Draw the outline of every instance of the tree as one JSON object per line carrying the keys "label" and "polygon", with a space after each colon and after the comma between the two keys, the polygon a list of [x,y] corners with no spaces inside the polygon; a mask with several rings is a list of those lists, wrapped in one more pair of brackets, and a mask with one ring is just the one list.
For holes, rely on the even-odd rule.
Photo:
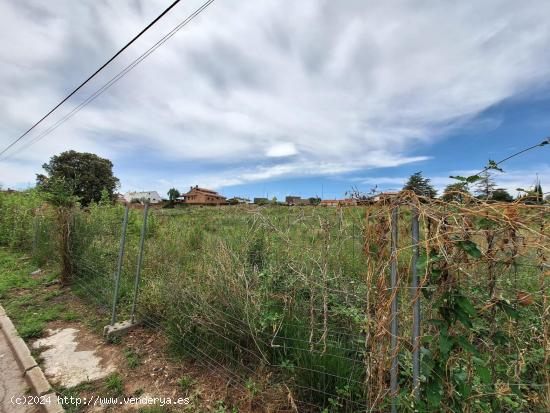
{"label": "tree", "polygon": [[434,187],[430,183],[430,178],[424,178],[421,171],[413,173],[403,188],[403,190],[409,190],[420,196],[431,198],[435,198],[437,192]]}
{"label": "tree", "polygon": [[534,189],[536,201],[538,203],[543,203],[544,201],[544,194],[540,181],[537,181],[537,184],[535,185],[535,189]]}
{"label": "tree", "polygon": [[71,150],[52,157],[49,162],[42,165],[42,168],[46,171],[47,175],[37,174],[37,186],[46,192],[53,193],[57,192],[56,188],[62,184],[64,191],[77,198],[83,206],[87,206],[92,202],[99,202],[102,198],[102,190],[106,190],[111,200],[115,198],[114,191],[118,187],[119,181],[113,174],[112,169],[113,165],[111,161],[91,153],[82,153]]}
{"label": "tree", "polygon": [[483,200],[491,199],[496,186],[495,182],[490,173],[489,170],[487,170],[480,174],[479,173],[479,178],[477,181],[474,192],[479,199],[485,199]]}
{"label": "tree", "polygon": [[495,201],[504,202],[511,202],[513,201],[513,197],[503,188],[498,188],[493,191],[490,199]]}
{"label": "tree", "polygon": [[320,204],[321,200],[319,197],[312,197],[308,198],[309,205],[313,205],[315,206]]}
{"label": "tree", "polygon": [[460,203],[464,202],[469,194],[468,184],[465,182],[458,182],[451,184],[447,185],[442,195],[441,199],[446,202],[456,202]]}
{"label": "tree", "polygon": [[168,190],[167,194],[169,198],[169,200],[172,204],[177,198],[179,198],[181,194],[180,193],[176,188],[172,188]]}

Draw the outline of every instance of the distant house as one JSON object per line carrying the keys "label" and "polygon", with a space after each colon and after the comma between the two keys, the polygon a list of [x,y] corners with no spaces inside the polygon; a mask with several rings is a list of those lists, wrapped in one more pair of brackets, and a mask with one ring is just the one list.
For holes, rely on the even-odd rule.
{"label": "distant house", "polygon": [[8,188],[5,190],[1,190],[0,188],[0,192],[2,192],[6,194],[12,194],[17,192],[17,191],[13,189]]}
{"label": "distant house", "polygon": [[355,199],[351,198],[346,198],[348,199],[339,199],[325,200],[321,200],[320,205],[323,206],[332,207],[353,206],[357,205],[357,201]]}
{"label": "distant house", "polygon": [[256,197],[253,199],[253,203],[257,205],[261,205],[268,204],[270,201],[269,202],[268,198],[258,197]]}
{"label": "distant house", "polygon": [[226,198],[215,191],[203,188],[199,188],[198,186],[190,187],[190,191],[183,195],[184,201],[185,204],[206,205],[223,205],[227,204]]}
{"label": "distant house", "polygon": [[333,200],[321,200],[320,205],[322,206],[333,207],[337,207],[339,204],[339,200],[335,199],[331,199]]}
{"label": "distant house", "polygon": [[151,204],[156,204],[162,202],[162,198],[157,191],[145,191],[143,192],[127,192],[124,196],[124,200],[129,203],[138,201],[143,202],[147,202]]}
{"label": "distant house", "polygon": [[285,201],[286,204],[289,205],[300,206],[311,205],[312,203],[310,199],[303,199],[299,196],[286,196]]}
{"label": "distant house", "polygon": [[368,201],[376,203],[381,202],[383,203],[388,201],[399,194],[399,192],[383,192],[368,198]]}
{"label": "distant house", "polygon": [[233,197],[226,200],[229,205],[233,205],[246,204],[250,203],[250,200],[246,198],[238,197]]}
{"label": "distant house", "polygon": [[289,195],[291,196],[286,196],[285,201],[286,204],[291,205],[297,205],[301,203],[303,201],[300,196],[295,196]]}

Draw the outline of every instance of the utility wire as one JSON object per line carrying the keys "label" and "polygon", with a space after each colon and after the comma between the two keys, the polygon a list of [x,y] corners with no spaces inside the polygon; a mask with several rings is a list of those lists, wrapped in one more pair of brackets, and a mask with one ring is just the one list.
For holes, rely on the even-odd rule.
{"label": "utility wire", "polygon": [[107,90],[119,80],[161,46],[178,31],[190,22],[212,3],[215,1],[213,0],[208,0],[181,22],[146,51],[142,54],[105,84],[70,112],[42,133],[11,154],[11,156],[29,147],[56,129]]}
{"label": "utility wire", "polygon": [[486,167],[473,176],[475,176],[479,175],[485,172],[490,169],[494,168],[508,160],[526,152],[536,148],[544,146],[550,144],[550,137],[548,137],[541,142],[537,144],[524,149],[509,156],[501,160],[500,161]]}
{"label": "utility wire", "polygon": [[143,29],[108,60],[68,95],[28,129],[16,139],[0,152],[0,156],[3,154],[23,138],[50,115],[58,108],[69,99],[100,72],[123,52],[166,14],[181,0],[176,0]]}

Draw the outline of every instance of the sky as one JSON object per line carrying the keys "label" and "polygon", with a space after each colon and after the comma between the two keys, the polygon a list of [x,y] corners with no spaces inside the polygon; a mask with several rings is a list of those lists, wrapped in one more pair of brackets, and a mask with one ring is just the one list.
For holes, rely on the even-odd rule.
{"label": "sky", "polygon": [[[102,95],[56,129],[31,145],[34,139],[87,98],[201,5],[202,1],[184,0],[88,85],[0,159],[0,186],[16,188],[33,187],[36,175],[51,156],[70,149],[95,153],[112,161],[123,191],[156,190],[163,196],[171,186],[185,192],[192,184],[218,190],[226,196],[308,197],[339,198],[354,189],[361,191],[399,189],[412,173],[422,171],[440,192],[451,181],[450,175],[467,175],[479,171],[489,159],[498,160],[550,137],[550,24],[550,1],[468,0],[453,3],[439,0],[394,1],[265,0],[261,1],[217,0]],[[50,0],[0,0],[0,148],[4,148],[56,104],[172,2],[156,0]],[[538,176],[545,192],[550,190],[550,144],[508,161],[496,178],[498,185],[512,192],[533,185]]]}

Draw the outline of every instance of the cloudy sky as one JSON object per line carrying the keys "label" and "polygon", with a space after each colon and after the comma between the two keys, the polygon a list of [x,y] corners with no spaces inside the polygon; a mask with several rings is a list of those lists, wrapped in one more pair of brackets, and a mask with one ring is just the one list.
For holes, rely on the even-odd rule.
{"label": "cloudy sky", "polygon": [[[550,3],[546,0],[398,1],[330,0],[218,0],[100,97],[54,131],[31,145],[34,139],[89,96],[201,5],[203,1],[184,0],[132,47],[43,124],[0,159],[0,184],[5,187],[33,186],[35,175],[52,155],[68,149],[93,152],[112,160],[123,191],[157,189],[162,195],[172,186],[184,189],[195,184],[218,189],[226,195],[283,197],[289,195],[336,197],[355,187],[366,192],[377,184],[379,189],[399,188],[409,174],[422,170],[440,189],[449,182],[448,175],[477,171],[490,159],[499,160],[550,135],[550,23]],[[4,148],[83,80],[172,2],[157,0],[0,0],[0,146]],[[496,182],[511,190],[532,185],[538,175],[545,191],[550,190],[550,145],[508,162]]]}

